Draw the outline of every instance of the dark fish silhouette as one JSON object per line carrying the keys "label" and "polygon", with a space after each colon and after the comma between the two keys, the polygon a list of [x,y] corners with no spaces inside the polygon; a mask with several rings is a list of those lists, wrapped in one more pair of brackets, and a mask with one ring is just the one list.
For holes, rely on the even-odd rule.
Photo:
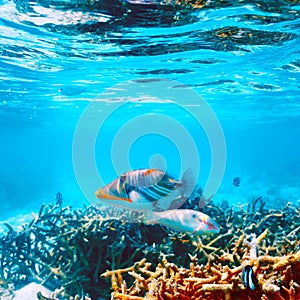
{"label": "dark fish silhouette", "polygon": [[233,185],[237,187],[239,187],[241,182],[241,178],[239,177],[235,177],[233,180]]}
{"label": "dark fish silhouette", "polygon": [[56,203],[56,205],[61,206],[62,204],[63,198],[61,193],[59,192],[58,192],[55,197]]}

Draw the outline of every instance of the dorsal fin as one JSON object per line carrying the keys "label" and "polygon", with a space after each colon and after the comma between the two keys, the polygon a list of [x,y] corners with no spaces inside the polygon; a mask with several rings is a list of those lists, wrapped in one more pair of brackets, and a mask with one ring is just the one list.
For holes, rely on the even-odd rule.
{"label": "dorsal fin", "polygon": [[192,193],[196,185],[196,181],[195,177],[191,168],[188,168],[184,173],[181,180],[182,184],[182,188],[184,196],[189,197]]}

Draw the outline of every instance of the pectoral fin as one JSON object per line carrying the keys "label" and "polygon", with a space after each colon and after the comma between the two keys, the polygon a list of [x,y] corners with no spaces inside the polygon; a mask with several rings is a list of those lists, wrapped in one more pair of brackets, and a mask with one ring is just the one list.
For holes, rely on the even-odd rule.
{"label": "pectoral fin", "polygon": [[111,200],[126,201],[132,203],[133,201],[131,199],[127,198],[119,197],[107,194],[102,193],[98,193],[98,190],[96,193],[96,197],[100,199]]}
{"label": "pectoral fin", "polygon": [[163,197],[157,201],[155,208],[158,208],[162,210],[168,210],[171,206],[172,202],[182,195],[180,190],[182,189],[178,188],[174,190],[170,193],[170,194],[164,197]]}

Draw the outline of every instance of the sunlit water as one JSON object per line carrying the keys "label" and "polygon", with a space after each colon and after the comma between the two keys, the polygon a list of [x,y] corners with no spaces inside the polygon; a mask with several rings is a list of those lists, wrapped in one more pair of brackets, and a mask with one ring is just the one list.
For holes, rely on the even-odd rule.
{"label": "sunlit water", "polygon": [[[54,202],[56,193],[61,191],[64,203],[79,207],[88,202],[74,173],[72,157],[72,144],[76,125],[86,107],[107,89],[124,82],[147,82],[168,79],[191,88],[208,103],[218,119],[223,129],[227,150],[226,170],[221,185],[215,196],[216,201],[228,200],[234,203],[245,203],[260,195],[270,204],[276,205],[300,199],[300,160],[299,156],[300,132],[300,71],[299,4],[295,1],[178,1],[31,1],[18,0],[14,1],[0,1],[0,129],[1,133],[0,180],[1,218],[15,217],[38,209],[42,202]],[[160,113],[169,116],[186,126],[186,117],[170,113],[173,109],[157,101],[154,108],[133,100],[131,104],[104,126],[96,148],[96,161],[106,183],[118,176],[111,150],[112,139],[125,124],[135,117],[149,113]],[[129,152],[120,145],[118,149],[127,153],[132,168],[149,167],[149,160],[157,154],[163,156],[168,170],[172,170],[176,177],[180,176],[180,156],[175,145],[156,135],[146,135],[135,141],[128,135],[132,147]],[[201,173],[198,185],[205,185],[204,181],[209,174],[210,156],[207,149],[201,155]],[[109,107],[108,102],[118,100],[114,92],[102,102],[99,112],[100,119]],[[241,177],[240,187],[232,184],[235,177]],[[198,128],[191,126],[190,132],[195,138]],[[87,171],[85,177],[87,182],[95,182]]]}

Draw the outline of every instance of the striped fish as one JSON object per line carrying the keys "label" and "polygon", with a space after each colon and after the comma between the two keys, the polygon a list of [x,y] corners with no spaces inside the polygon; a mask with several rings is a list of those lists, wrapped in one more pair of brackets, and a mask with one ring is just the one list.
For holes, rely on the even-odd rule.
{"label": "striped fish", "polygon": [[251,289],[249,290],[254,290],[256,289],[258,285],[258,281],[254,273],[253,268],[249,265],[245,265],[242,271],[242,282],[245,287]]}
{"label": "striped fish", "polygon": [[166,210],[171,207],[172,202],[176,200],[185,201],[192,192],[195,186],[195,180],[191,170],[189,169],[185,172],[181,180],[177,180],[167,174],[163,171],[158,169],[141,169],[126,172],[110,183],[96,191],[96,196],[100,202],[110,205],[135,211],[149,211]]}

